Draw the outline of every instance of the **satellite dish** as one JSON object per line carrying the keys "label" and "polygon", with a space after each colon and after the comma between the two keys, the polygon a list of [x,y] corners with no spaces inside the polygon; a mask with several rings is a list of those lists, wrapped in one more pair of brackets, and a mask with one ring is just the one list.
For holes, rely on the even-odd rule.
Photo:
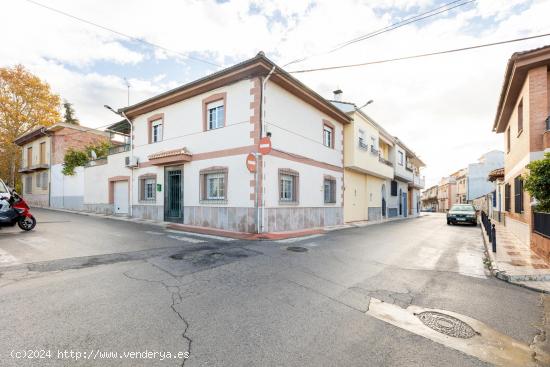
{"label": "satellite dish", "polygon": [[97,155],[95,151],[93,150],[91,150],[90,154],[92,159],[95,160],[97,159]]}

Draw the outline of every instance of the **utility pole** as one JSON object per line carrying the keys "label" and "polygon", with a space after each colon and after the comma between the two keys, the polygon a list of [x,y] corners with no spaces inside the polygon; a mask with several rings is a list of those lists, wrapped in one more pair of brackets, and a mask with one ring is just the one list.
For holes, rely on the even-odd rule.
{"label": "utility pole", "polygon": [[127,106],[131,105],[130,104],[130,88],[131,86],[127,78],[125,76],[124,79],[127,89]]}

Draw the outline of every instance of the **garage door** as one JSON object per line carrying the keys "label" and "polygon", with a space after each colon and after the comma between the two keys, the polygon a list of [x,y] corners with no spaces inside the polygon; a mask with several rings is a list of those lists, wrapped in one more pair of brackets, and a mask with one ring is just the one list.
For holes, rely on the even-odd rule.
{"label": "garage door", "polygon": [[114,210],[115,214],[128,214],[128,202],[129,198],[128,185],[128,181],[117,181],[114,185]]}

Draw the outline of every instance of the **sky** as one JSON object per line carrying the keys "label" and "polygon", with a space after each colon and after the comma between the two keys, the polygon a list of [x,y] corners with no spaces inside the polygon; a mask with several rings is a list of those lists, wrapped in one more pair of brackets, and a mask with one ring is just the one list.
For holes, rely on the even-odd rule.
{"label": "sky", "polygon": [[[0,25],[0,67],[21,64],[50,84],[54,92],[73,104],[82,125],[100,128],[120,119],[102,106],[106,104],[116,108],[127,106],[127,79],[130,84],[130,104],[134,103],[252,57],[261,51],[280,66],[305,57],[304,61],[285,66],[287,71],[378,60],[511,39],[550,32],[550,0],[478,0],[444,13],[397,29],[332,52],[332,48],[349,40],[434,8],[450,1],[416,0],[251,0],[181,0],[177,1],[121,0],[32,0],[115,31],[109,31],[49,10],[25,0],[0,0],[0,8],[4,16]],[[361,105],[371,99],[375,101],[363,110],[392,134],[398,137],[427,164],[423,171],[428,185],[436,184],[440,178],[472,163],[488,150],[503,149],[503,136],[491,132],[507,60],[515,52],[550,45],[550,36],[532,40],[452,54],[354,68],[294,74],[300,80],[329,100],[334,89],[343,89],[343,100]],[[155,47],[141,41],[162,46]]]}

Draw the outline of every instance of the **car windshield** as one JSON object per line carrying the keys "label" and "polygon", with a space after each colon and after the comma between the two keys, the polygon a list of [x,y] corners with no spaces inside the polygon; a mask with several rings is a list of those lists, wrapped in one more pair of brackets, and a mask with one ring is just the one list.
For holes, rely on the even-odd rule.
{"label": "car windshield", "polygon": [[467,204],[469,205],[453,205],[451,209],[451,211],[475,211],[475,208],[471,205]]}
{"label": "car windshield", "polygon": [[8,189],[5,184],[4,184],[2,180],[0,180],[0,193],[9,193]]}

